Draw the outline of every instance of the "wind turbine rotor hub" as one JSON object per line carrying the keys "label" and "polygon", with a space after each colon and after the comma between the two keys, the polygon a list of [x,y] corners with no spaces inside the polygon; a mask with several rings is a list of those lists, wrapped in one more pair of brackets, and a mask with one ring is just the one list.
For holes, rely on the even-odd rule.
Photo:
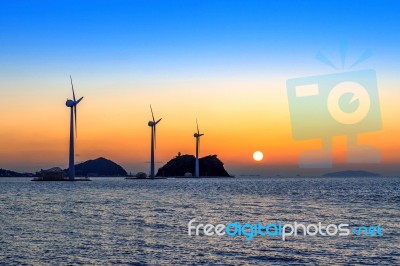
{"label": "wind turbine rotor hub", "polygon": [[68,99],[66,102],[66,106],[69,107],[73,107],[75,104],[76,103],[72,100]]}
{"label": "wind turbine rotor hub", "polygon": [[152,127],[156,124],[152,121],[149,121],[148,124],[148,126]]}

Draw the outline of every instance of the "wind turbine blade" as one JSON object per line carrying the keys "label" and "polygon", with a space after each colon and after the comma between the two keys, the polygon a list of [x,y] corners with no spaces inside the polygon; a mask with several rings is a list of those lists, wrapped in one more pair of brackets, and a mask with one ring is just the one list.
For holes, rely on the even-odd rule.
{"label": "wind turbine blade", "polygon": [[76,100],[74,90],[72,79],[71,75],[70,74],[71,85],[72,87],[73,97],[74,103]]}
{"label": "wind turbine blade", "polygon": [[155,121],[155,120],[152,108],[151,103],[150,105],[151,110],[153,121],[154,123]]}
{"label": "wind turbine blade", "polygon": [[76,103],[73,108],[74,108],[73,112],[74,110],[74,118],[75,122],[74,120],[75,124],[75,134],[77,138],[77,108]]}
{"label": "wind turbine blade", "polygon": [[154,123],[157,124],[163,119],[161,118],[156,122]]}
{"label": "wind turbine blade", "polygon": [[199,135],[199,130],[197,118],[196,118],[197,132]]}
{"label": "wind turbine blade", "polygon": [[75,104],[77,105],[84,97],[81,97]]}
{"label": "wind turbine blade", "polygon": [[198,152],[200,152],[200,142],[201,138],[199,136],[198,138]]}

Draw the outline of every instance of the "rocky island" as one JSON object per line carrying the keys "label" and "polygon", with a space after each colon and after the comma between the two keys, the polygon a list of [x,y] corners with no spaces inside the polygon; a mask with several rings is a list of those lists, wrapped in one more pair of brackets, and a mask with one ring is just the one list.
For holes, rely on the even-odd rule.
{"label": "rocky island", "polygon": [[[194,176],[195,168],[195,156],[191,155],[178,155],[163,166],[159,169],[156,175],[158,177],[187,177]],[[217,158],[217,155],[210,155],[199,159],[200,177],[231,177],[225,169],[222,161]]]}

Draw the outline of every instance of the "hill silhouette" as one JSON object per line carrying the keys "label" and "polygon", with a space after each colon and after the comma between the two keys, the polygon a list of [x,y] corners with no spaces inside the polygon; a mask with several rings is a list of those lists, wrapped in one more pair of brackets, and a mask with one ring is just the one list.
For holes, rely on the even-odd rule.
{"label": "hill silhouette", "polygon": [[24,174],[16,172],[10,170],[0,169],[0,177],[21,177],[25,176]]}
{"label": "hill silhouette", "polygon": [[[160,177],[163,176],[167,177],[172,176],[183,176],[187,173],[191,173],[194,177],[195,167],[195,156],[191,155],[183,155],[175,157],[171,160],[165,165],[159,169],[156,176]],[[230,176],[226,170],[224,169],[223,162],[218,159],[216,155],[210,155],[199,159],[200,176],[205,177],[228,177]]]}
{"label": "hill silhouette", "polygon": [[127,172],[121,166],[110,160],[102,157],[96,159],[87,161],[79,164],[75,165],[75,170],[76,176],[98,176],[103,177],[110,176],[108,177],[121,176],[128,176]]}

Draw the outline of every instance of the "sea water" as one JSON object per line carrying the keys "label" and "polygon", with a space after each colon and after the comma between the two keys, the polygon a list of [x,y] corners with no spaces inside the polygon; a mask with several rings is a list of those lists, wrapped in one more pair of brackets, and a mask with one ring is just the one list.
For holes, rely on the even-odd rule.
{"label": "sea water", "polygon": [[[241,178],[138,180],[127,180],[120,178],[93,178],[93,182],[33,182],[25,178],[0,178],[0,263],[7,264],[59,265],[74,264],[119,264],[142,265],[187,264],[253,265],[262,264],[282,265],[293,264],[400,264],[400,177],[363,178],[279,177],[265,177]],[[345,223],[352,227],[363,225],[380,225],[383,229],[383,236],[352,235],[346,236],[308,236],[301,235],[287,237],[284,242],[281,237],[257,236],[249,241],[243,236],[222,236],[188,235],[188,222],[195,218],[197,223],[226,224],[236,221],[249,224],[261,221],[267,223],[291,223],[295,222],[307,224],[319,222],[336,224]]]}

